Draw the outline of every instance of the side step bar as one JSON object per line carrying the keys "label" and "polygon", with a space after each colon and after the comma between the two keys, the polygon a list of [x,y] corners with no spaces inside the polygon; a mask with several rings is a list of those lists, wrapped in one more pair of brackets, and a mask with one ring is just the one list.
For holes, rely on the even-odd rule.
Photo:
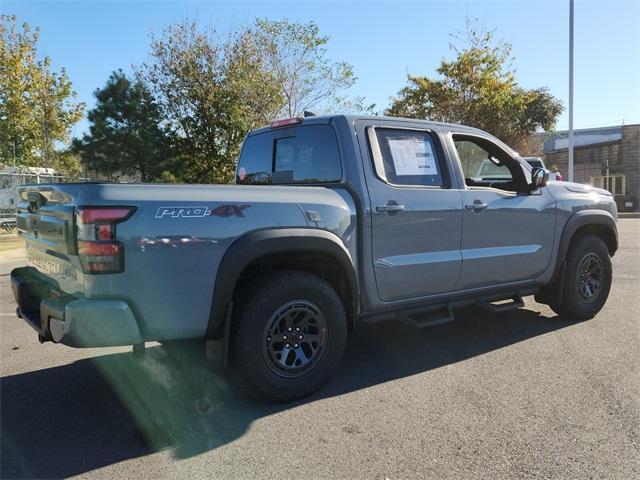
{"label": "side step bar", "polygon": [[495,303],[501,300],[479,299],[476,302],[477,305],[484,309],[494,313],[499,313],[520,308],[524,306],[524,302],[521,295],[518,293],[511,298],[509,302],[501,303]]}
{"label": "side step bar", "polygon": [[488,295],[478,298],[471,298],[442,303],[421,308],[415,307],[399,311],[387,311],[382,313],[361,317],[362,322],[371,323],[389,320],[394,320],[415,328],[423,328],[447,323],[455,320],[453,308],[475,305],[494,313],[501,313],[520,308],[524,306],[523,296],[532,295],[539,290],[531,288],[525,288],[518,291],[503,292],[499,294]]}
{"label": "side step bar", "polygon": [[402,313],[397,315],[397,320],[400,322],[415,328],[423,328],[442,324],[450,322],[454,320],[454,316],[451,305],[447,305],[438,309],[430,310],[425,311],[425,310],[408,313]]}

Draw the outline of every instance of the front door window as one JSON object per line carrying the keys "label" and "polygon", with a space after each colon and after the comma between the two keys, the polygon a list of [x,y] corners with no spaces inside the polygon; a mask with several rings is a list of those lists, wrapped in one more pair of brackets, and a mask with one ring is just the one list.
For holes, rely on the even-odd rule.
{"label": "front door window", "polygon": [[454,144],[463,170],[466,186],[471,187],[488,187],[512,192],[519,191],[522,187],[522,168],[520,164],[495,145],[483,138],[463,137],[454,136]]}

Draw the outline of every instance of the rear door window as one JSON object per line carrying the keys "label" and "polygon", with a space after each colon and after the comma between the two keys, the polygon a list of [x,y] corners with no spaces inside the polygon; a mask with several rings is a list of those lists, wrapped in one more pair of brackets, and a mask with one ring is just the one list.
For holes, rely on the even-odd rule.
{"label": "rear door window", "polygon": [[284,184],[329,183],[339,182],[342,177],[342,169],[337,141],[334,129],[329,125],[311,125],[270,131],[248,137],[243,148],[238,165],[236,181],[240,184]]}
{"label": "rear door window", "polygon": [[378,175],[389,183],[396,185],[413,185],[443,187],[445,183],[442,171],[441,161],[437,154],[431,134],[426,131],[418,131],[387,128],[376,128],[375,133],[382,161],[376,168]]}

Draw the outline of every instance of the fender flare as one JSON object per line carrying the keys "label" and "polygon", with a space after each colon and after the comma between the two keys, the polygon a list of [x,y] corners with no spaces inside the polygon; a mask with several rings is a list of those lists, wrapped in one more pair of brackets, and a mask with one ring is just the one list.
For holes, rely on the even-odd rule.
{"label": "fender flare", "polygon": [[612,254],[618,249],[618,233],[615,219],[609,212],[604,210],[587,209],[581,210],[571,215],[565,224],[559,245],[559,249],[553,279],[557,276],[562,269],[562,265],[564,264],[569,247],[576,232],[581,228],[585,226],[596,226],[603,227],[611,233],[614,241],[612,250]]}
{"label": "fender flare", "polygon": [[264,256],[280,253],[295,252],[317,252],[329,255],[336,260],[345,274],[353,305],[344,305],[348,315],[355,315],[356,304],[358,296],[357,278],[354,264],[348,251],[338,236],[328,231],[308,228],[270,228],[250,232],[239,237],[227,248],[219,265],[214,286],[210,314],[206,332],[206,338],[219,338],[226,333],[231,314],[233,294],[237,283],[241,274],[248,265]]}

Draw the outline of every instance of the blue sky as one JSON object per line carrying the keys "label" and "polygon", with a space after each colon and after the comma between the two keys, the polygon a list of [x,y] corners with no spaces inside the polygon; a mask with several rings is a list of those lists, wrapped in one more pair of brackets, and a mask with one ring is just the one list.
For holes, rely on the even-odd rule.
{"label": "blue sky", "polygon": [[[450,56],[449,34],[464,28],[465,15],[476,19],[487,28],[497,28],[497,34],[512,44],[518,81],[525,88],[546,86],[568,107],[568,0],[407,2],[403,1],[297,1],[293,2],[155,1],[0,1],[0,12],[18,15],[19,20],[41,28],[40,52],[51,57],[54,68],[65,67],[81,100],[93,105],[93,91],[104,84],[111,71],[120,68],[126,71],[148,58],[149,32],[158,32],[169,23],[186,17],[213,24],[221,31],[248,24],[255,16],[302,21],[315,20],[323,33],[332,37],[327,50],[332,58],[349,62],[354,66],[358,81],[351,93],[363,96],[381,110],[389,105],[389,99],[406,83],[406,74],[433,75],[442,57]],[[575,0],[575,128],[582,128],[640,122],[640,3],[636,0]],[[557,124],[558,129],[568,128],[568,118],[566,110]],[[82,120],[73,133],[79,136],[87,127],[87,122]]]}

